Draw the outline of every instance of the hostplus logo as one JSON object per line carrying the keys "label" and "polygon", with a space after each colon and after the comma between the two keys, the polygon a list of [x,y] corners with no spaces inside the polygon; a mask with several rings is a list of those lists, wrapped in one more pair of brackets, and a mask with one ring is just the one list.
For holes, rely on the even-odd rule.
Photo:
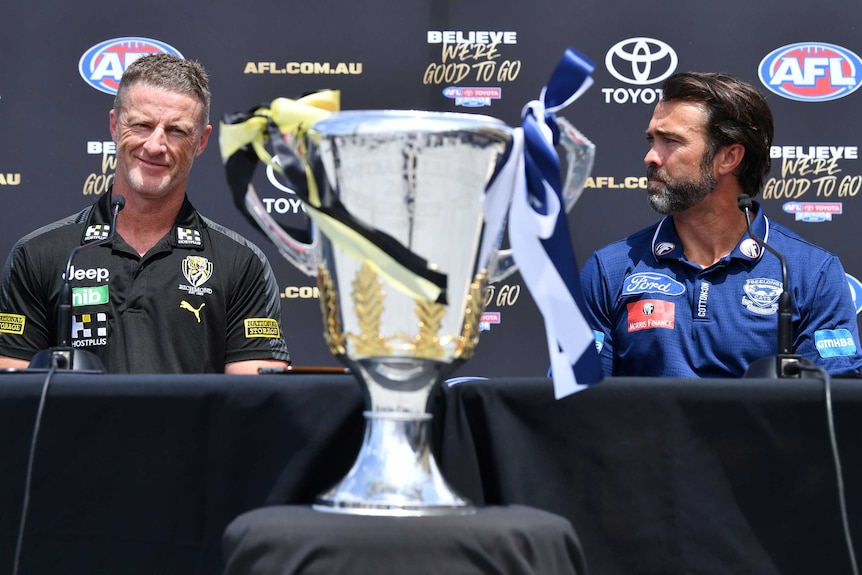
{"label": "hostplus logo", "polygon": [[133,37],[125,37],[108,40],[93,46],[84,53],[79,62],[79,71],[82,78],[92,87],[98,90],[112,95],[116,93],[122,75],[126,68],[142,56],[155,53],[169,53],[181,58],[183,57],[178,50],[167,44],[153,39]]}
{"label": "hostplus logo", "polygon": [[602,88],[606,103],[624,104],[633,103],[655,104],[661,98],[661,89],[648,87],[660,83],[676,71],[678,60],[677,54],[671,46],[660,40],[646,37],[633,37],[619,42],[610,48],[606,54],[605,63],[607,70],[615,79],[635,87]]}
{"label": "hostplus logo", "polygon": [[820,102],[838,99],[848,95],[858,89],[862,80],[862,60],[854,52],[839,46],[825,43],[803,42],[784,46],[773,51],[760,62],[758,69],[760,80],[768,89],[782,97],[797,101]]}

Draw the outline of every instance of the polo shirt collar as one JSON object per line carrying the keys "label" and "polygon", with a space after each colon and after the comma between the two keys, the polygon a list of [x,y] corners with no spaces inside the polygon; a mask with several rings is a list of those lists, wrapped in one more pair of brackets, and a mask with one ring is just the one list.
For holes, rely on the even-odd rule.
{"label": "polo shirt collar", "polygon": [[[204,225],[199,215],[186,196],[168,238],[169,245],[176,248],[197,249],[204,249],[204,237],[202,232]],[[108,237],[113,216],[111,202],[112,188],[95,203],[87,219],[81,242],[83,244],[104,239]]]}
{"label": "polo shirt collar", "polygon": [[[673,218],[667,215],[657,225],[652,241],[652,252],[657,261],[662,260],[684,260],[684,253],[682,243],[678,235]],[[730,258],[750,262],[758,260],[762,255],[763,249],[746,232],[729,256]],[[754,234],[768,243],[769,222],[757,201],[752,202],[754,215],[752,222],[752,230]],[[744,218],[741,212],[739,218]]]}
{"label": "polo shirt collar", "polygon": [[170,238],[170,242],[172,246],[180,248],[195,249],[203,249],[204,245],[203,227],[203,223],[199,215],[186,196],[177,218]]}
{"label": "polo shirt collar", "polygon": [[87,244],[92,242],[106,239],[110,234],[113,216],[111,206],[111,188],[108,192],[102,195],[90,211],[81,239],[81,244]]}

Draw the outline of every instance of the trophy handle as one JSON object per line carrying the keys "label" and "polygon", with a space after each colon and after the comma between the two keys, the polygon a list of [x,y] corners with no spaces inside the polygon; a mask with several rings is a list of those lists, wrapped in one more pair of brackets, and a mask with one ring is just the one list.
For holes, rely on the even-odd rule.
{"label": "trophy handle", "polygon": [[[569,213],[581,195],[594,163],[595,153],[595,145],[567,120],[562,117],[554,118],[560,131],[560,142],[566,153],[567,172],[562,191],[562,200],[567,214]],[[517,269],[511,249],[503,249],[497,251],[489,263],[487,276],[489,283],[495,283],[501,281],[514,273]]]}
{"label": "trophy handle", "polygon": [[295,237],[289,232],[283,229],[269,214],[257,195],[253,185],[249,183],[245,197],[245,205],[247,213],[253,218],[268,237],[276,246],[283,257],[308,276],[316,277],[319,265],[315,250],[316,246],[315,224],[311,221],[309,234],[311,241],[305,242]]}

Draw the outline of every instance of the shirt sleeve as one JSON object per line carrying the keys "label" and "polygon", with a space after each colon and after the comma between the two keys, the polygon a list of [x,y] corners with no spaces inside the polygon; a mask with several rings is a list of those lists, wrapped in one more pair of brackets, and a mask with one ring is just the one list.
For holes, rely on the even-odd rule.
{"label": "shirt sleeve", "polygon": [[587,260],[581,271],[580,280],[586,306],[585,316],[590,326],[593,330],[603,371],[606,376],[613,376],[614,358],[614,343],[611,304],[606,283],[607,277],[602,270],[597,251]]}
{"label": "shirt sleeve", "polygon": [[[797,335],[794,344],[796,353],[812,361],[832,374],[858,373],[862,363],[862,356],[859,349],[859,339],[856,313],[845,272],[837,256],[831,255],[806,283],[791,287],[798,315],[798,324],[793,327]],[[805,285],[812,285],[813,289],[805,289]]]}
{"label": "shirt sleeve", "polygon": [[19,243],[11,251],[4,266],[2,280],[0,284],[0,355],[28,360],[37,352],[51,346],[55,337],[50,327],[54,324],[49,316],[49,310],[57,308],[50,303],[56,301],[56,296],[49,298],[50,282],[39,281],[40,273],[53,269],[51,262],[37,261],[30,257],[24,244]]}
{"label": "shirt sleeve", "polygon": [[251,249],[245,263],[237,262],[238,284],[228,305],[227,324],[226,363],[238,361],[258,359],[272,359],[290,361],[290,356],[283,335],[279,289],[270,265],[264,254],[258,250]]}

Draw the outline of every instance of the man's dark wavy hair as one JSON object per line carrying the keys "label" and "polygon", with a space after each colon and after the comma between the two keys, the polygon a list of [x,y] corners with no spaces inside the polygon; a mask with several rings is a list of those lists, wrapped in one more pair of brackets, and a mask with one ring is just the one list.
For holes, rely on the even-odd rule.
{"label": "man's dark wavy hair", "polygon": [[709,153],[713,155],[721,148],[727,145],[738,143],[744,146],[745,153],[738,171],[738,179],[743,191],[751,197],[756,196],[763,187],[764,179],[771,169],[770,149],[774,135],[773,116],[764,95],[751,85],[729,74],[715,73],[682,72],[670,76],[663,85],[662,101],[675,101],[698,102],[704,104],[707,110],[707,132],[709,140]]}

